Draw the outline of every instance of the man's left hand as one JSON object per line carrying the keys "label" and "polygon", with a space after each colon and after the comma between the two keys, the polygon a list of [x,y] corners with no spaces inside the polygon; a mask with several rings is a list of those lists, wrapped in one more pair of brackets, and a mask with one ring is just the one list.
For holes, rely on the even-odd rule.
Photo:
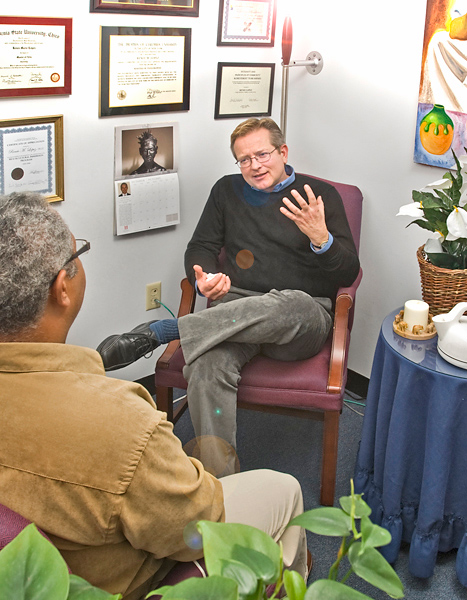
{"label": "man's left hand", "polygon": [[324,204],[320,195],[316,198],[310,186],[305,184],[304,189],[308,198],[306,201],[298,191],[292,189],[291,193],[298,205],[298,207],[287,198],[283,198],[283,202],[285,206],[280,208],[281,213],[294,222],[297,226],[310,240],[314,246],[318,246],[327,240],[329,236],[325,221]]}

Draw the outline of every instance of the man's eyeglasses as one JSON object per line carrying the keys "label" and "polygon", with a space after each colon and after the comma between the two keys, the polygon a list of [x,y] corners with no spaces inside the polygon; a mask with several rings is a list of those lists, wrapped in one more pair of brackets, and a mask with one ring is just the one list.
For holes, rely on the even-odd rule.
{"label": "man's eyeglasses", "polygon": [[254,158],[260,163],[264,163],[268,162],[270,158],[272,153],[276,150],[278,150],[277,146],[276,148],[269,152],[264,151],[251,157],[245,157],[235,162],[241,169],[250,167]]}
{"label": "man's eyeglasses", "polygon": [[59,271],[55,276],[49,285],[53,285],[57,277],[59,272],[65,268],[68,264],[77,258],[81,255],[88,252],[90,249],[90,242],[84,239],[76,239],[75,241],[78,248],[63,265]]}

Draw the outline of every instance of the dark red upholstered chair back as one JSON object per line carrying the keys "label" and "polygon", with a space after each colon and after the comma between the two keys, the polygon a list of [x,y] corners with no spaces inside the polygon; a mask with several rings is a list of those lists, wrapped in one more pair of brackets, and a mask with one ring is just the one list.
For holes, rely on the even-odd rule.
{"label": "dark red upholstered chair back", "polygon": [[[362,276],[361,270],[353,286],[339,289],[336,299],[334,327],[324,347],[316,356],[304,361],[286,362],[277,361],[263,356],[257,356],[242,369],[237,398],[239,407],[253,410],[285,414],[323,421],[324,427],[323,440],[320,502],[324,505],[332,505],[334,501],[337,455],[339,418],[343,405],[343,398],[347,376],[348,351],[353,320],[355,295]],[[156,400],[159,409],[166,412],[169,420],[176,422],[186,408],[186,401],[178,402],[175,409],[173,401],[173,388],[187,389],[187,383],[182,374],[184,364],[183,353],[178,340],[170,343],[156,364]],[[362,212],[362,193],[356,186],[324,180],[334,185],[341,195],[357,250],[359,249]],[[178,316],[182,316],[193,311],[197,293],[185,278],[181,283],[182,293]]]}

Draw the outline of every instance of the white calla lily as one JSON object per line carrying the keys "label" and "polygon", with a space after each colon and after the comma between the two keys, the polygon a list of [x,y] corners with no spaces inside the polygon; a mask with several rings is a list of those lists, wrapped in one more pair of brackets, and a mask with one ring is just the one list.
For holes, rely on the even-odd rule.
{"label": "white calla lily", "polygon": [[461,190],[461,196],[459,202],[459,206],[462,207],[467,203],[467,181],[465,181],[462,186],[460,192]]}
{"label": "white calla lily", "polygon": [[416,218],[425,216],[421,207],[421,202],[411,202],[411,203],[400,207],[399,211],[396,216],[405,216],[416,217]]}
{"label": "white calla lily", "polygon": [[467,212],[463,208],[459,208],[455,207],[453,211],[449,215],[447,218],[446,223],[448,230],[448,235],[446,236],[446,240],[451,241],[457,240],[459,238],[467,238]]}
{"label": "white calla lily", "polygon": [[428,184],[423,188],[419,191],[425,192],[429,192],[435,189],[447,189],[451,187],[452,185],[452,181],[453,180],[444,178],[439,180],[438,180],[429,184]]}
{"label": "white calla lily", "polygon": [[467,172],[467,155],[462,155],[458,157],[459,162],[461,166],[461,169],[464,173]]}

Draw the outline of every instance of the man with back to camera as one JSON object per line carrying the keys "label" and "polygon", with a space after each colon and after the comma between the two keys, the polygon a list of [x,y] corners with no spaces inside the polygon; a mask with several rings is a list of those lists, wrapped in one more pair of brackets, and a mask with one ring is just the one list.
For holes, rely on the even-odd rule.
{"label": "man with back to camera", "polygon": [[246,523],[261,528],[283,544],[285,564],[307,576],[306,536],[300,527],[284,528],[288,521],[304,509],[299,483],[289,475],[268,470],[251,471],[217,480],[195,459],[187,457],[165,414],[157,411],[150,394],[138,384],[106,377],[100,355],[92,349],[65,344],[67,334],[81,307],[87,282],[80,258],[91,247],[87,241],[75,239],[59,214],[38,194],[15,194],[0,197],[0,502],[30,520],[46,532],[61,553],[73,573],[112,593],[122,593],[125,600],[141,600],[165,575],[177,561],[192,561],[203,554],[186,546],[183,533],[188,523],[200,519]]}
{"label": "man with back to camera", "polygon": [[[338,287],[351,285],[359,272],[359,261],[341,199],[336,189],[329,184],[295,172],[287,163],[288,149],[280,129],[271,118],[251,118],[240,124],[231,135],[231,149],[242,174],[224,176],[214,186],[185,254],[185,267],[188,278],[215,307],[182,317],[143,324],[126,334],[110,336],[98,346],[107,370],[126,366],[162,343],[180,338],[186,364],[183,374],[188,381],[189,408],[196,435],[202,440],[219,440],[200,451],[201,460],[207,469],[220,476],[235,471],[236,423],[236,394],[242,366],[259,353],[280,360],[290,361],[309,358],[321,350],[332,326],[332,307]],[[217,260],[222,247],[226,252],[221,270]]]}

